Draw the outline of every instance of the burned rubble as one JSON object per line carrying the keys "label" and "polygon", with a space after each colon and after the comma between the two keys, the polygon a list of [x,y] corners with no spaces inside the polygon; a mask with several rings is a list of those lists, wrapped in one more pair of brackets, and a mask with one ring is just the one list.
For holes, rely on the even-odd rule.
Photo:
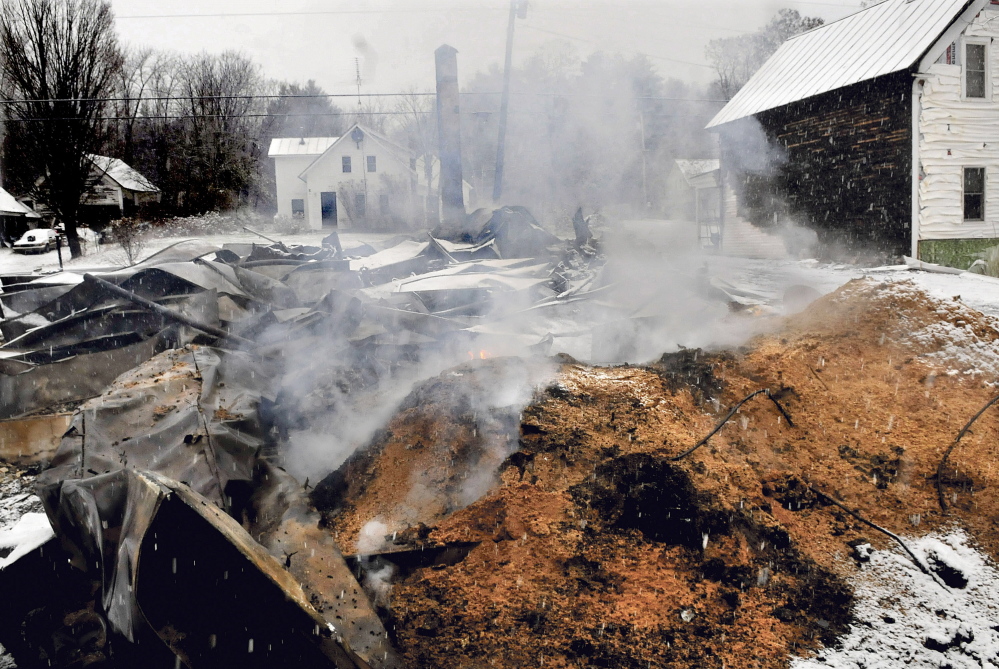
{"label": "burned rubble", "polygon": [[[469,216],[466,227],[360,245],[330,239],[322,246],[179,243],[126,270],[62,274],[6,287],[0,298],[3,457],[39,494],[19,525],[0,531],[0,582],[13,597],[0,622],[0,641],[20,666],[527,666],[677,666],[780,667],[849,634],[855,611],[853,546],[885,552],[892,539],[961,522],[991,556],[999,549],[990,490],[993,422],[982,422],[937,471],[940,455],[954,437],[953,416],[970,417],[993,392],[981,379],[985,357],[952,374],[940,323],[963,324],[984,357],[999,338],[989,319],[967,308],[938,302],[905,282],[855,281],[785,320],[767,297],[678,265],[661,269],[693,303],[684,318],[719,318],[744,333],[761,333],[738,350],[665,349],[650,332],[676,322],[678,297],[632,281],[634,272],[583,224],[575,240],[561,241],[541,229],[526,210],[510,207]],[[956,589],[963,573],[942,557],[913,562]],[[937,502],[937,484],[945,488],[948,516]]]}

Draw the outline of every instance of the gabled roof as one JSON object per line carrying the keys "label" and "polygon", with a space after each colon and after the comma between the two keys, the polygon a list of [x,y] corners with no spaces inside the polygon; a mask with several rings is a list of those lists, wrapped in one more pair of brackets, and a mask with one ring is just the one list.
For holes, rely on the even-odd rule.
{"label": "gabled roof", "polygon": [[337,137],[291,137],[287,138],[272,138],[267,157],[298,156],[317,156],[322,154],[334,143],[340,138]]}
{"label": "gabled roof", "polygon": [[984,7],[988,0],[887,0],[837,21],[829,23],[789,39],[777,51],[709,123],[709,128],[840,88],[910,68],[917,63],[966,8]]}
{"label": "gabled roof", "polygon": [[677,159],[675,162],[678,168],[687,181],[704,174],[721,169],[719,159]]}
{"label": "gabled roof", "polygon": [[150,182],[140,173],[119,159],[92,154],[87,157],[93,162],[95,166],[121,187],[134,192],[159,192],[159,189]]}
{"label": "gabled roof", "polygon": [[35,212],[18,201],[4,189],[0,188],[0,216],[11,216],[33,218],[40,218],[40,215]]}
{"label": "gabled roof", "polygon": [[413,157],[413,152],[398,144],[384,135],[358,123],[354,123],[341,137],[335,139],[333,143],[307,167],[299,175],[299,179],[304,179],[305,175],[316,165],[321,162],[326,154],[332,152],[334,148],[345,142],[352,142],[351,135],[355,128],[360,129],[366,137],[384,148],[405,166],[405,168],[412,171],[409,160]]}

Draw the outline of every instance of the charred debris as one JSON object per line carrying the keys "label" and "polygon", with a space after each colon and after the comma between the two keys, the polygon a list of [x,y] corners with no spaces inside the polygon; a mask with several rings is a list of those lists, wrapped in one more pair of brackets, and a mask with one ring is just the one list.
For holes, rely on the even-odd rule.
{"label": "charred debris", "polygon": [[[132,666],[402,666],[375,592],[361,585],[370,566],[368,556],[343,556],[325,518],[344,497],[330,496],[338,478],[353,486],[358,457],[320,462],[316,478],[290,475],[288,446],[306,435],[320,440],[380,403],[395,407],[415,381],[461,362],[514,353],[543,359],[582,301],[596,302],[601,312],[628,318],[628,310],[600,300],[612,285],[602,274],[605,259],[582,214],[574,222],[575,240],[561,240],[542,229],[523,207],[472,213],[462,225],[436,230],[423,238],[397,237],[375,245],[342,246],[335,232],[318,247],[266,243],[213,245],[203,241],[182,241],[131,267],[110,271],[66,272],[42,278],[6,277],[0,299],[0,380],[4,459],[42,471],[34,483],[46,514],[27,514],[3,554],[0,577],[11,603],[2,613],[0,641],[21,667]],[[486,437],[505,442],[489,456],[477,455],[462,478],[485,468],[488,480],[516,442],[519,406],[492,412]],[[473,543],[429,547],[403,539],[394,563],[420,565],[460,560]],[[470,491],[443,493],[442,516],[469,503]],[[521,380],[530,388],[543,381],[531,371]],[[593,324],[576,321],[569,330],[585,330]],[[499,367],[527,367],[516,359]]]}

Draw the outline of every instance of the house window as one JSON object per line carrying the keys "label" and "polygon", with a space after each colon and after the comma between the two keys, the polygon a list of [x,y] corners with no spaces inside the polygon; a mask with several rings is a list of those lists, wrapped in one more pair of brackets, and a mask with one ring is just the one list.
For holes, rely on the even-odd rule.
{"label": "house window", "polygon": [[963,188],[963,200],[964,220],[973,221],[979,221],[984,220],[985,167],[965,167],[964,171]]}
{"label": "house window", "polygon": [[291,199],[291,210],[293,218],[304,218],[305,214],[304,199]]}
{"label": "house window", "polygon": [[356,217],[361,218],[366,218],[366,199],[365,194],[361,193],[356,193],[354,200]]}
{"label": "house window", "polygon": [[379,205],[381,214],[386,215],[390,213],[390,208],[389,195],[386,193],[381,193],[379,196]]}
{"label": "house window", "polygon": [[376,172],[376,156],[367,156],[367,172]]}
{"label": "house window", "polygon": [[966,43],[965,48],[965,60],[964,64],[965,82],[965,98],[986,98],[986,45],[982,43]]}
{"label": "house window", "polygon": [[342,173],[351,173],[351,156],[342,156]]}

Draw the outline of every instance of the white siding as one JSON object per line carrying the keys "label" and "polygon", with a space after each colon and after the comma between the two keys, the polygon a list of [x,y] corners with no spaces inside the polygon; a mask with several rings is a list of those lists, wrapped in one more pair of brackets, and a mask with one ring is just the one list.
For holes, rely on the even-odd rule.
{"label": "white siding", "polygon": [[[923,176],[919,185],[919,240],[966,239],[999,237],[999,76],[999,11],[985,10],[980,13],[965,32],[969,38],[987,37],[992,41],[987,48],[991,89],[991,100],[961,100],[963,71],[961,65],[934,64],[928,68],[921,98],[919,157]],[[985,221],[964,221],[963,216],[963,167],[986,167]]]}
{"label": "white siding", "polygon": [[[305,177],[307,194],[306,216],[312,229],[321,229],[321,192],[337,192],[337,222],[340,229],[361,228],[397,229],[422,224],[422,212],[419,217],[414,215],[413,192],[416,175],[409,167],[408,158],[400,157],[389,146],[366,134],[359,147],[347,134],[312,165]],[[354,208],[355,194],[364,193],[366,202],[366,217],[361,221]],[[387,215],[380,210],[380,199],[383,194],[388,195],[391,213]],[[376,156],[376,172],[367,172],[367,156]],[[343,156],[351,157],[351,173],[344,173],[342,167]]]}
{"label": "white siding", "polygon": [[750,222],[740,217],[737,209],[738,205],[736,193],[726,182],[724,188],[724,210],[722,228],[722,242],[721,251],[723,255],[757,258],[783,258],[788,257],[786,246],[780,236],[768,234]]}
{"label": "white siding", "polygon": [[[292,218],[292,199],[307,199],[307,193],[306,184],[298,177],[318,156],[279,156],[274,158],[275,164],[275,174],[277,205],[277,217]],[[306,219],[309,215],[309,205],[306,201]]]}

